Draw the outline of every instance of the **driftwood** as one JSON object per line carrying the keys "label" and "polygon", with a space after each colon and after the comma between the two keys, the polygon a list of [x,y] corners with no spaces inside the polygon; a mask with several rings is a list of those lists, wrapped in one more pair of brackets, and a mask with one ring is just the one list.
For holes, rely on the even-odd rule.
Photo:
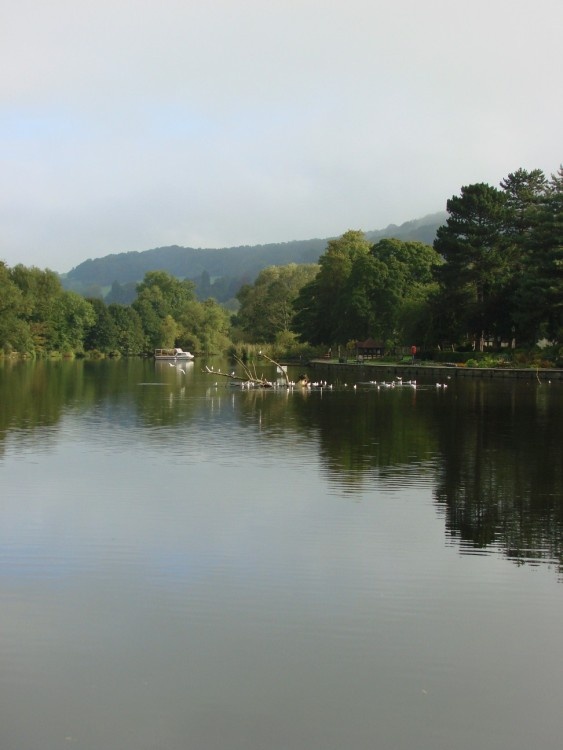
{"label": "driftwood", "polygon": [[[251,370],[239,357],[234,357],[235,361],[240,365],[244,372],[244,376],[236,375],[234,371],[230,373],[224,373],[219,370],[215,370],[206,366],[203,372],[219,377],[227,378],[231,381],[239,382],[244,385],[245,384],[256,387],[270,388],[275,387],[273,383],[265,378],[264,375],[258,375],[255,366]],[[284,376],[287,386],[291,386],[287,373],[279,363],[261,352],[260,355],[277,367],[279,372]]]}
{"label": "driftwood", "polygon": [[277,362],[260,351],[259,354],[267,360],[276,366],[279,372],[285,377],[286,384],[289,388],[290,382],[287,373],[286,369],[283,368],[282,365]]}

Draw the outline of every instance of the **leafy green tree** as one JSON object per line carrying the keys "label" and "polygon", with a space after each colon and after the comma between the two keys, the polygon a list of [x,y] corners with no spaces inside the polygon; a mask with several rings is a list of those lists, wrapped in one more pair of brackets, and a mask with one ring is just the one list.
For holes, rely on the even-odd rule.
{"label": "leafy green tree", "polygon": [[194,283],[188,280],[180,280],[164,271],[151,271],[146,273],[143,280],[137,287],[137,299],[146,299],[153,303],[156,309],[162,317],[168,314],[175,318],[181,313],[185,304],[195,299]]}
{"label": "leafy green tree", "polygon": [[315,264],[305,264],[299,265],[294,263],[286,266],[271,266],[261,271],[253,285],[244,285],[237,294],[240,305],[235,321],[253,341],[273,342],[280,332],[292,330],[293,317],[294,313],[293,304],[301,288],[316,276],[319,267]]}
{"label": "leafy green tree", "polygon": [[370,245],[362,231],[350,230],[337,239],[330,240],[324,253],[319,260],[320,270],[313,280],[301,288],[294,305],[296,311],[294,327],[302,339],[313,344],[329,344],[333,343],[345,344],[350,338],[351,316],[348,315],[348,300],[346,294],[354,262],[361,257],[367,257],[370,252]]}
{"label": "leafy green tree", "polygon": [[14,282],[5,263],[0,260],[0,348],[7,352],[13,351],[28,352],[34,349],[29,326],[20,319],[23,305],[22,292]]}
{"label": "leafy green tree", "polygon": [[170,321],[177,323],[191,303],[195,301],[194,286],[192,282],[178,279],[163,271],[151,271],[146,274],[144,280],[137,287],[138,295],[132,306],[140,316],[145,336],[145,349],[152,349],[167,345],[172,346],[177,342],[172,340],[172,334],[176,335]]}
{"label": "leafy green tree", "polygon": [[48,269],[43,270],[35,267],[27,267],[19,263],[11,271],[11,277],[22,293],[23,307],[22,312],[31,319],[39,320],[48,318],[51,310],[53,301],[64,292],[58,274]]}
{"label": "leafy green tree", "polygon": [[42,270],[35,267],[28,268],[19,263],[10,272],[11,278],[21,292],[22,303],[19,313],[19,318],[28,327],[31,338],[31,349],[37,354],[55,349],[53,343],[55,322],[54,317],[57,304],[64,292],[58,276],[55,272],[48,270]]}
{"label": "leafy green tree", "polygon": [[171,315],[167,314],[161,323],[160,328],[161,335],[160,336],[161,346],[169,348],[173,348],[175,346],[179,331],[179,326]]}
{"label": "leafy green tree", "polygon": [[121,354],[126,355],[139,355],[144,351],[145,345],[145,339],[141,319],[138,313],[133,307],[114,303],[108,306],[108,311],[113,321],[115,333],[116,347]]}
{"label": "leafy green tree", "polygon": [[370,251],[370,254],[357,256],[352,264],[351,270],[342,293],[342,299],[346,301],[341,307],[341,312],[339,318],[335,323],[334,340],[340,343],[357,340],[362,340],[369,337],[384,338],[388,328],[387,321],[383,314],[387,289],[389,284],[389,275],[387,266]]}
{"label": "leafy green tree", "polygon": [[194,300],[185,307],[179,321],[180,331],[178,338],[179,345],[194,352],[203,352],[207,354],[218,353],[226,350],[230,344],[229,334],[230,326],[230,314],[213,299],[210,298],[202,303]]}
{"label": "leafy green tree", "polygon": [[372,249],[372,254],[378,262],[381,269],[379,283],[373,294],[372,301],[374,324],[371,335],[375,335],[383,340],[393,344],[404,343],[416,336],[419,341],[423,331],[417,322],[421,316],[426,316],[426,307],[430,296],[436,289],[434,275],[443,262],[437,252],[429,245],[416,241],[403,241],[392,238],[380,240]]}
{"label": "leafy green tree", "polygon": [[435,288],[434,271],[442,262],[440,256],[431,246],[418,242],[407,242],[396,239],[383,239],[371,248],[360,233],[352,232],[330,245],[325,255],[320,260],[320,271],[316,278],[302,289],[296,301],[298,313],[296,326],[302,337],[314,344],[342,343],[372,337],[390,343],[403,342],[407,327],[411,336],[414,328],[413,316],[419,317],[425,309],[429,295]]}
{"label": "leafy green tree", "polygon": [[117,341],[115,324],[106,304],[101,299],[93,298],[88,300],[94,312],[95,317],[94,321],[86,330],[84,336],[84,347],[86,351],[97,350],[104,353],[109,353],[117,348]]}
{"label": "leafy green tree", "polygon": [[162,325],[165,318],[166,314],[162,308],[164,307],[161,301],[161,294],[159,290],[152,290],[150,293],[150,299],[148,293],[138,297],[132,305],[140,320],[144,336],[143,350],[148,351],[162,346]]}
{"label": "leafy green tree", "polygon": [[73,352],[83,350],[85,334],[95,322],[96,316],[94,309],[90,303],[75,292],[65,291],[56,298],[52,309],[48,344],[51,351],[66,352]]}

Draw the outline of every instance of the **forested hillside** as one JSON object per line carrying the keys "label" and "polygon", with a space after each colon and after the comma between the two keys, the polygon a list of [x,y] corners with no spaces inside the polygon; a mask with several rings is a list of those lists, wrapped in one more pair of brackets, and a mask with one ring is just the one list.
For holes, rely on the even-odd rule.
{"label": "forested hillside", "polygon": [[[204,266],[199,278],[200,289],[205,288],[204,300],[196,297],[197,282],[184,277],[190,274],[188,267],[145,271],[142,281],[114,282],[105,300],[90,293],[87,298],[62,287],[58,274],[20,265],[10,268],[0,260],[0,351],[5,355],[45,356],[50,354],[109,356],[149,353],[160,346],[180,346],[199,354],[221,353],[236,345],[267,344],[284,356],[301,356],[312,348],[325,352],[337,347],[353,348],[355,342],[374,337],[386,351],[414,342],[432,357],[434,350],[447,350],[451,359],[455,350],[481,352],[496,350],[516,355],[517,345],[532,353],[539,342],[543,353],[548,345],[553,363],[563,359],[563,166],[548,178],[541,170],[516,170],[501,181],[499,189],[482,182],[464,186],[446,202],[447,218],[438,228],[432,245],[411,239],[421,227],[409,222],[405,240],[350,230],[332,240],[307,263],[302,243],[298,262],[287,263],[288,253],[275,255],[274,246],[225,250],[199,251],[199,257],[215,258],[221,254],[239,262],[226,268],[234,275],[214,279]],[[220,279],[238,306],[233,316],[215,293]],[[235,280],[255,275],[256,279],[235,289]],[[131,288],[134,298],[131,302],[115,297]],[[172,257],[186,255],[186,249],[172,247]],[[288,243],[285,249],[298,247],[300,243]],[[270,264],[256,273],[255,268],[264,263]],[[210,270],[225,272],[225,265]],[[133,253],[134,259],[147,254]]]}
{"label": "forested hillside", "polygon": [[[140,252],[119,253],[96,259],[87,260],[71,270],[62,280],[65,288],[89,296],[105,296],[108,302],[131,302],[135,294],[135,285],[142,280],[148,271],[163,270],[176,277],[194,281],[197,296],[202,299],[212,296],[222,303],[233,298],[243,284],[252,283],[263,269],[272,266],[282,266],[292,263],[303,264],[316,263],[326,248],[328,239],[312,239],[291,242],[217,249],[199,249],[176,246],[157,248]],[[438,228],[445,221],[445,211],[399,225],[390,225],[385,229],[367,232],[366,237],[371,241],[389,237],[410,241],[433,242]]]}

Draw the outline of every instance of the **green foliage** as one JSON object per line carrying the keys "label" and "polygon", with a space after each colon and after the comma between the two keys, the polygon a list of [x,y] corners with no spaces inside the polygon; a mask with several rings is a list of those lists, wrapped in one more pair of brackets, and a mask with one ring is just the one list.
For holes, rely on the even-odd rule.
{"label": "green foliage", "polygon": [[[323,244],[326,249],[319,259],[320,241],[301,248],[300,262],[283,265],[265,264],[275,246],[264,246],[257,259],[257,248],[236,248],[237,280],[203,263],[203,257],[217,260],[220,251],[197,251],[200,267],[191,270],[200,294],[219,292],[238,310],[232,320],[229,312],[210,297],[202,303],[196,296],[194,283],[155,267],[161,252],[149,251],[151,266],[135,289],[117,272],[109,280],[69,273],[67,281],[93,293],[89,300],[63,288],[55,272],[17,265],[12,270],[0,261],[0,350],[38,356],[55,352],[113,354],[138,354],[158,347],[178,345],[196,352],[222,353],[234,342],[261,342],[299,357],[311,347],[345,346],[349,342],[372,337],[388,345],[415,344],[430,350],[439,343],[451,345],[489,341],[526,343],[529,349],[542,337],[558,352],[563,336],[563,167],[548,180],[540,170],[516,170],[500,183],[500,189],[481,183],[465,186],[447,202],[448,218],[436,233],[434,248],[415,240],[374,236],[374,246],[362,231],[352,230]],[[166,254],[184,264],[186,248],[160,248]],[[111,284],[107,305],[99,296],[101,287]],[[242,278],[252,278],[258,272],[255,282],[240,285]],[[101,268],[92,260],[83,267]],[[302,262],[318,258],[318,264]]]}
{"label": "green foliage", "polygon": [[63,289],[56,274],[34,268],[29,269],[20,265],[11,270],[0,261],[0,347],[4,353],[16,352],[33,355],[80,354],[86,350],[96,357],[119,354],[137,355],[154,348],[178,345],[205,352],[223,352],[229,345],[230,314],[211,299],[201,303],[195,299],[192,283],[175,279],[165,272],[153,271],[138,286],[138,295],[132,306],[113,303],[107,306],[101,298],[86,299],[75,292]]}
{"label": "green foliage", "polygon": [[229,334],[230,322],[230,315],[214,299],[208,299],[204,303],[193,300],[186,305],[179,319],[180,330],[177,341],[179,345],[192,351],[210,354],[224,352],[230,344]]}
{"label": "green foliage", "polygon": [[240,327],[249,340],[273,342],[280,333],[292,331],[294,313],[293,304],[300,290],[315,277],[318,271],[318,266],[309,264],[268,267],[261,272],[253,285],[244,285],[236,295],[240,305],[236,318],[236,325]]}
{"label": "green foliage", "polygon": [[73,292],[65,291],[56,297],[51,313],[51,327],[49,341],[49,351],[66,352],[74,352],[82,349],[86,331],[93,325],[96,319],[96,315],[91,304],[81,296]]}
{"label": "green foliage", "polygon": [[375,337],[393,344],[404,343],[408,341],[423,341],[425,328],[420,323],[428,317],[426,312],[429,298],[436,288],[434,275],[442,264],[441,258],[431,246],[418,242],[404,242],[394,239],[379,241],[372,249],[372,253],[384,267],[382,278],[385,282],[372,297],[372,304],[377,327],[373,329]]}
{"label": "green foliage", "polygon": [[21,318],[23,310],[23,296],[21,291],[14,282],[9,270],[4,262],[0,261],[0,346],[4,352],[9,353],[14,350],[25,352],[29,351],[32,347],[31,337],[29,328]]}
{"label": "green foliage", "polygon": [[[285,266],[291,264],[317,264],[319,258],[326,249],[327,239],[312,239],[253,246],[244,246],[215,249],[199,249],[175,246],[156,248],[142,252],[126,252],[86,261],[73,268],[64,278],[64,287],[81,293],[94,285],[106,290],[116,282],[128,293],[123,296],[114,296],[114,287],[105,301],[111,303],[131,304],[134,300],[134,286],[148,271],[163,270],[175,277],[192,279],[196,285],[197,297],[200,301],[212,296],[224,305],[233,299],[242,285],[252,283],[264,268],[272,266]],[[385,237],[394,237],[407,241],[416,240],[431,244],[443,218],[441,213],[427,216],[398,226],[392,225],[384,229],[369,232],[367,236],[370,245]]]}
{"label": "green foliage", "polygon": [[527,212],[528,224],[521,240],[522,254],[522,269],[515,292],[515,307],[514,322],[520,338],[532,343],[544,337],[551,341],[563,341],[563,167],[545,184],[543,193],[535,197]]}
{"label": "green foliage", "polygon": [[513,258],[511,247],[502,242],[507,219],[507,207],[506,196],[499,190],[483,183],[462,187],[461,195],[452,197],[447,203],[449,217],[445,226],[439,228],[434,247],[445,261],[436,274],[444,294],[444,302],[457,311],[458,317],[453,319],[449,334],[454,339],[468,330],[476,334],[501,332],[505,334],[506,322],[501,316],[504,308],[506,280],[510,277]]}
{"label": "green foliage", "polygon": [[429,296],[435,288],[432,272],[442,262],[437,253],[429,246],[419,242],[406,242],[396,239],[383,239],[371,248],[361,232],[351,231],[329,244],[326,254],[320,258],[320,270],[318,276],[302,289],[296,301],[297,314],[295,327],[303,339],[315,344],[345,344],[350,340],[362,340],[369,337],[393,344],[419,333],[417,325]]}
{"label": "green foliage", "polygon": [[352,275],[354,263],[363,261],[369,256],[370,246],[363,233],[358,230],[349,230],[339,238],[329,241],[326,251],[319,261],[320,268],[316,277],[301,289],[295,301],[296,314],[294,328],[303,341],[308,341],[313,345],[345,342],[354,332],[365,311],[361,294],[357,299],[355,304],[349,305],[350,279]]}
{"label": "green foliage", "polygon": [[297,335],[293,331],[284,330],[277,334],[271,348],[271,355],[274,359],[289,358],[295,360],[299,359],[306,360],[312,353],[309,345],[300,341]]}
{"label": "green foliage", "polygon": [[117,333],[115,324],[107,306],[100,298],[94,298],[88,300],[93,310],[95,316],[93,321],[87,328],[84,335],[84,348],[89,351],[97,350],[101,353],[109,353],[117,349]]}
{"label": "green foliage", "polygon": [[19,342],[15,348],[20,352],[35,355],[39,355],[47,353],[55,348],[54,341],[57,336],[56,328],[61,326],[60,317],[60,298],[64,293],[58,275],[49,270],[41,270],[35,267],[29,268],[19,264],[10,271],[10,276],[20,293],[20,303],[17,307],[16,312],[18,323],[15,329],[19,335]]}
{"label": "green foliage", "polygon": [[186,309],[195,298],[194,291],[194,285],[188,281],[182,281],[163,271],[151,271],[146,274],[144,280],[137,286],[137,297],[132,306],[140,316],[145,336],[145,348],[149,351],[162,346],[174,346],[178,335],[178,330],[175,324],[182,316]]}
{"label": "green foliage", "polygon": [[465,338],[476,340],[488,338],[507,341],[515,337],[532,345],[541,337],[557,341],[563,336],[563,174],[561,170],[548,181],[540,170],[527,171],[521,168],[501,182],[502,191],[480,183],[462,188],[460,196],[454,196],[448,203],[449,217],[445,226],[438,230],[434,246],[446,261],[437,274],[439,292],[433,300],[434,320],[441,314],[440,325],[435,328],[440,337],[451,342]]}
{"label": "green foliage", "polygon": [[31,355],[46,354],[53,352],[72,352],[82,350],[86,333],[92,325],[96,317],[92,305],[79,295],[73,292],[63,290],[57,275],[53,271],[26,267],[18,265],[10,271],[1,263],[0,284],[3,288],[2,300],[4,309],[0,309],[0,332],[3,347]]}
{"label": "green foliage", "polygon": [[116,348],[119,352],[125,355],[138,355],[143,352],[145,337],[140,316],[134,308],[129,306],[117,304],[109,304],[108,311],[114,324]]}

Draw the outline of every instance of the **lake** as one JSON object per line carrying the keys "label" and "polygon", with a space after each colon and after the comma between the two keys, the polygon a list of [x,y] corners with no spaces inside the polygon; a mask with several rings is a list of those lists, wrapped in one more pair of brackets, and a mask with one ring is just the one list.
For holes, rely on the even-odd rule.
{"label": "lake", "polygon": [[[227,360],[197,360],[183,370],[150,360],[0,363],[0,747],[7,750],[369,750],[559,749],[563,730],[563,383],[469,380],[386,385],[331,378],[330,368],[313,375],[327,381],[325,388],[252,390],[229,387],[227,378],[202,373],[204,363],[227,372]],[[258,372],[276,377],[267,363]]]}

